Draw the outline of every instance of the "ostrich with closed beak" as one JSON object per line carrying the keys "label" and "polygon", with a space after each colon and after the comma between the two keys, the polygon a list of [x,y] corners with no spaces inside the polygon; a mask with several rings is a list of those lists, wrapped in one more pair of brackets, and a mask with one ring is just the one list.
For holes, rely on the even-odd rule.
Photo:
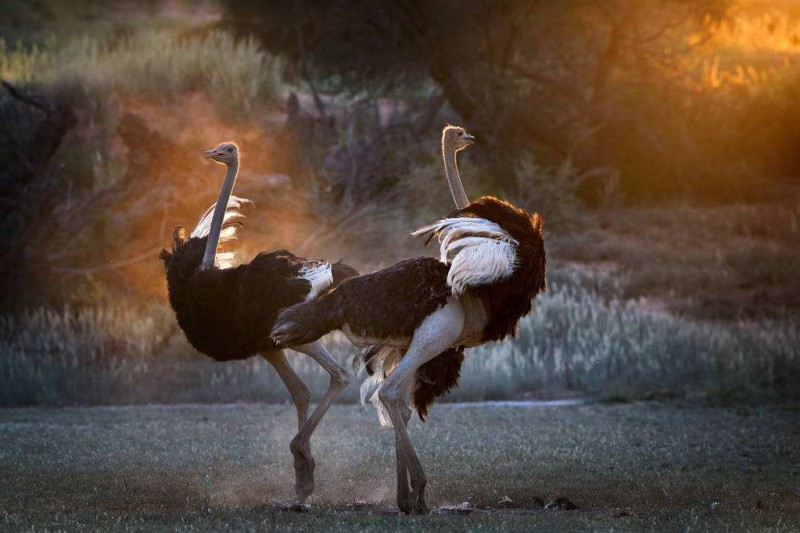
{"label": "ostrich with closed beak", "polygon": [[442,133],[442,146],[447,181],[458,209],[444,219],[415,231],[415,236],[428,235],[428,243],[434,236],[440,240],[440,258],[420,257],[406,260],[381,270],[345,280],[338,287],[317,299],[298,304],[282,311],[272,332],[273,339],[283,345],[312,342],[331,330],[340,329],[356,347],[381,346],[363,351],[357,363],[373,375],[362,385],[362,398],[370,398],[379,410],[381,422],[394,427],[396,448],[398,507],[404,512],[427,513],[424,495],[426,476],[405,427],[413,409],[423,418],[434,400],[456,385],[465,349],[514,335],[519,321],[531,311],[532,299],[545,288],[545,252],[542,231],[542,219],[495,197],[486,196],[469,203],[459,177],[456,154],[475,141],[462,127],[447,126]]}
{"label": "ostrich with closed beak", "polygon": [[269,336],[280,309],[305,301],[311,301],[358,272],[349,265],[299,257],[283,249],[258,254],[250,263],[232,267],[233,252],[217,249],[235,239],[242,220],[239,208],[250,201],[232,195],[239,167],[239,150],[235,143],[227,142],[205,152],[206,157],[228,168],[216,203],[203,214],[194,230],[188,237],[183,227],[176,227],[172,252],[163,249],[160,256],[165,265],[170,304],[187,339],[197,350],[218,361],[238,360],[260,355],[273,366],[288,389],[297,410],[298,432],[289,446],[294,459],[297,502],[302,504],[314,489],[314,464],[309,440],[335,397],[349,383],[349,372],[334,359],[319,341],[289,343],[285,346],[310,357],[330,375],[330,385],[316,409],[308,416],[310,391],[291,367],[283,350]]}

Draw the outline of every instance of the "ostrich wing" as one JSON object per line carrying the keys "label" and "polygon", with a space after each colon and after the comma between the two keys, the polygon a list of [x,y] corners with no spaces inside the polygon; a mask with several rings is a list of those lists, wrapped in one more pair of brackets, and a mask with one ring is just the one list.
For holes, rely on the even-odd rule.
{"label": "ostrich wing", "polygon": [[326,261],[313,259],[306,259],[303,264],[299,273],[298,278],[304,279],[311,283],[311,289],[306,297],[306,301],[310,300],[316,297],[325,290],[331,286],[333,282],[332,265]]}
{"label": "ostrich wing", "polygon": [[[220,244],[237,238],[237,230],[243,225],[242,220],[246,217],[238,210],[244,205],[248,204],[253,205],[252,201],[248,199],[235,196],[230,196],[224,215],[222,229],[220,235]],[[207,237],[209,233],[214,210],[216,204],[212,204],[203,214],[191,234],[191,238],[202,238]],[[218,251],[215,257],[215,264],[221,269],[232,267],[235,261],[235,251]]]}
{"label": "ostrich wing", "polygon": [[462,295],[468,288],[486,285],[508,278],[512,275],[516,261],[516,251],[518,243],[512,236],[499,225],[486,219],[475,217],[458,217],[441,220],[435,223],[416,230],[412,235],[419,236],[430,234],[429,239],[436,237],[440,240],[440,261],[451,264],[448,276],[448,283],[452,288],[453,295]]}

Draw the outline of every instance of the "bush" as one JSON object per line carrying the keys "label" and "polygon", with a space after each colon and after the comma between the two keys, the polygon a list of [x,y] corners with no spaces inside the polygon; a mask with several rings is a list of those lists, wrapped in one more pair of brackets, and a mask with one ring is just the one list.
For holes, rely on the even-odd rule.
{"label": "bush", "polygon": [[84,309],[77,311],[66,308],[60,311],[41,309],[18,316],[0,316],[0,404],[116,403],[132,399],[135,390],[149,370],[153,354],[162,348],[172,329],[165,320],[158,320],[151,314],[143,314],[133,309]]}
{"label": "bush", "polygon": [[268,103],[276,96],[280,86],[279,65],[250,39],[236,40],[226,32],[214,31],[204,35],[183,36],[173,30],[135,32],[121,37],[101,39],[89,36],[62,43],[51,41],[46,47],[10,48],[0,39],[0,62],[3,78],[18,84],[33,84],[49,86],[55,91],[63,90],[76,91],[102,99],[133,96],[159,98],[171,101],[189,91],[205,91],[221,110],[247,115],[260,104]]}
{"label": "bush", "polygon": [[452,396],[458,399],[474,399],[513,397],[525,391],[547,390],[576,391],[598,397],[620,396],[634,398],[657,396],[678,397],[702,396],[714,400],[756,398],[760,397],[783,398],[797,395],[796,384],[800,378],[800,327],[791,323],[767,322],[752,324],[716,324],[685,320],[650,308],[643,302],[608,299],[580,284],[553,284],[548,293],[536,300],[534,313],[523,322],[515,342],[505,342],[475,349],[467,359],[462,386]]}

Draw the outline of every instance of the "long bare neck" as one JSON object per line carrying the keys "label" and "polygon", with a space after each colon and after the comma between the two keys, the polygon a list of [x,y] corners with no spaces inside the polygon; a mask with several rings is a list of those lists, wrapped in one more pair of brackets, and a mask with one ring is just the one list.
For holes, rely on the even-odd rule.
{"label": "long bare neck", "polygon": [[214,265],[225,213],[229,199],[231,195],[238,171],[238,159],[227,166],[227,173],[218,197],[208,235],[208,239],[200,269],[203,270],[212,268]]}
{"label": "long bare neck", "polygon": [[458,169],[455,150],[447,149],[443,143],[442,150],[446,176],[450,190],[457,208],[462,209],[470,203],[463,187]]}

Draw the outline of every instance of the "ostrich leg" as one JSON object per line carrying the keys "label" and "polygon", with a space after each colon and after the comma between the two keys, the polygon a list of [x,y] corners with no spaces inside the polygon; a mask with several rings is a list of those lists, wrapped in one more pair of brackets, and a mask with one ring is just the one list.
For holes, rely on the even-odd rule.
{"label": "ostrich leg", "polygon": [[[404,457],[400,450],[401,446],[399,439],[395,437],[396,455],[396,466],[397,488],[397,501],[409,501],[409,492],[408,469]],[[401,404],[401,415],[404,423],[406,427],[413,413],[407,404]]]}
{"label": "ostrich leg", "polygon": [[308,409],[310,397],[310,391],[289,364],[284,352],[281,350],[261,352],[261,356],[272,365],[288,390],[296,407],[298,420],[298,432],[307,420]]}
{"label": "ostrich leg", "polygon": [[[446,305],[427,317],[415,332],[411,343],[406,353],[397,366],[383,383],[378,391],[380,401],[385,406],[394,426],[398,458],[402,457],[410,477],[411,495],[398,490],[398,506],[402,512],[408,513],[414,510],[425,515],[428,511],[424,498],[424,491],[427,480],[424,471],[408,434],[404,412],[407,407],[416,370],[422,365],[456,343],[461,335],[464,324],[464,314],[461,306],[455,299],[450,299]],[[398,475],[403,466],[398,465]]]}
{"label": "ostrich leg", "polygon": [[309,356],[317,362],[330,376],[330,382],[329,387],[320,402],[292,440],[290,446],[294,459],[296,479],[296,492],[299,502],[303,503],[308,496],[314,491],[314,472],[315,464],[311,454],[310,441],[311,436],[329,408],[336,395],[349,384],[350,378],[347,369],[337,362],[318,340],[314,342],[298,346],[292,346],[292,349]]}

